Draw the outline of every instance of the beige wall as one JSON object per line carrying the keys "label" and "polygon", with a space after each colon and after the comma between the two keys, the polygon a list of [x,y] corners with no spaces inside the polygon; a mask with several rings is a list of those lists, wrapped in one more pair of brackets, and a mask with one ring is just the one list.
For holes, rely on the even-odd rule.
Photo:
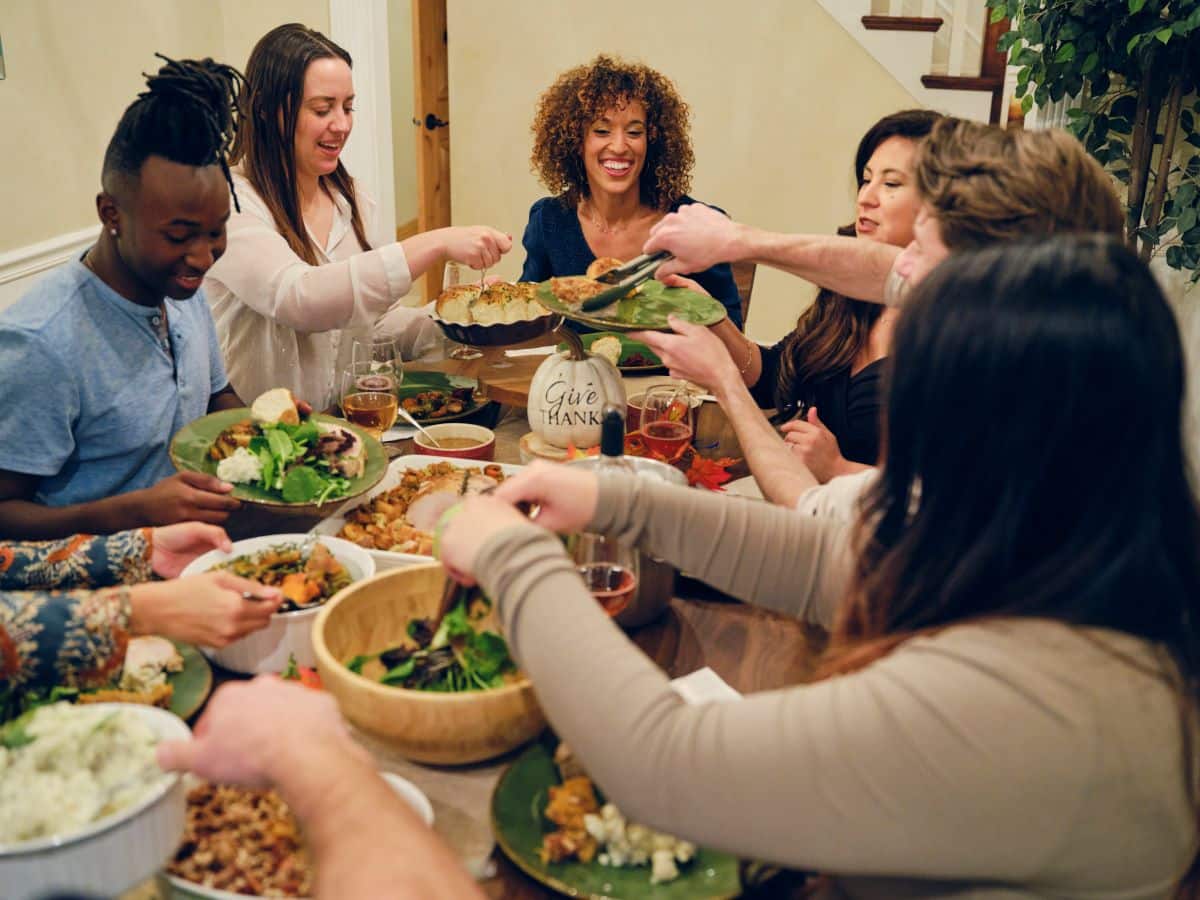
{"label": "beige wall", "polygon": [[412,122],[414,115],[414,76],[412,46],[412,0],[387,0],[388,38],[391,92],[396,220],[398,228],[418,217],[416,144],[416,132]]}
{"label": "beige wall", "polygon": [[0,253],[84,228],[95,222],[94,204],[103,152],[123,110],[145,85],[140,73],[162,64],[152,56],[156,50],[174,58],[210,56],[243,69],[254,42],[272,26],[297,20],[327,33],[329,25],[328,0],[102,0],[8,0],[0,4],[0,36],[4,44],[7,78],[0,85],[0,167],[4,215],[0,217]]}
{"label": "beige wall", "polygon": [[[726,0],[612,0],[598,5],[576,0],[525,0],[509,5],[486,0],[448,0],[448,14],[453,221],[457,224],[487,223],[511,232],[519,241],[531,202],[546,193],[529,171],[530,127],[537,97],[560,71],[604,51],[642,60],[672,77],[692,108],[696,157],[693,196],[724,207],[736,219],[777,230],[830,232],[853,217],[852,155],[860,135],[881,115],[918,104],[813,0],[760,0],[732,4]],[[782,273],[759,270],[748,329],[757,340],[774,339],[787,332],[814,290]],[[518,245],[498,274],[517,275],[524,255]]]}

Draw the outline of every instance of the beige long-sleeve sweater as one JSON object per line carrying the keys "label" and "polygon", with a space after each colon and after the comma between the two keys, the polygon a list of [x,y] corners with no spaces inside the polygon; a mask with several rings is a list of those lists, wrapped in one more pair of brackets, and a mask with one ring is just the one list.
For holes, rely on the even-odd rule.
{"label": "beige long-sleeve sweater", "polygon": [[[631,818],[711,847],[776,863],[834,874],[839,896],[858,898],[945,897],[1166,898],[1197,842],[1194,815],[1184,787],[1179,719],[1175,696],[1162,680],[1119,658],[1118,654],[1160,672],[1157,649],[1129,635],[1033,619],[966,624],[913,640],[858,673],[806,686],[754,694],[738,702],[689,707],[668,686],[668,678],[613,625],[586,591],[556,538],[530,524],[495,535],[481,550],[477,571],[499,608],[515,657],[532,679],[549,719],[610,797]],[[625,536],[731,594],[818,623],[829,624],[851,571],[848,525],[771,506],[643,481],[602,478],[599,508],[589,529]]]}

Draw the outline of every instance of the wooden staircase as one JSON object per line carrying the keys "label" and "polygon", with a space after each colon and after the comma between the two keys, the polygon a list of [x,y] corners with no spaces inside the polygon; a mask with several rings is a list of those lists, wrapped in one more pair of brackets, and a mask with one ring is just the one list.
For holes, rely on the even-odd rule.
{"label": "wooden staircase", "polygon": [[1000,123],[1003,118],[1007,62],[1006,55],[994,50],[999,36],[1009,30],[1008,19],[990,24],[985,0],[818,0],[819,4],[923,105],[965,118]]}

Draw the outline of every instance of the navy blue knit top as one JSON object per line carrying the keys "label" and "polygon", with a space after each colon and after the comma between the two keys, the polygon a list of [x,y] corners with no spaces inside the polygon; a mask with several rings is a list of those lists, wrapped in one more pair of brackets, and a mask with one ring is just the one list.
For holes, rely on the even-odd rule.
{"label": "navy blue knit top", "polygon": [[[585,238],[575,209],[567,207],[559,198],[545,197],[533,203],[523,238],[526,255],[521,281],[541,282],[552,277],[583,274],[596,257]],[[738,328],[742,328],[741,304],[730,266],[722,263],[690,276],[725,307],[728,317]],[[685,195],[669,208],[672,213],[683,205],[698,202]]]}

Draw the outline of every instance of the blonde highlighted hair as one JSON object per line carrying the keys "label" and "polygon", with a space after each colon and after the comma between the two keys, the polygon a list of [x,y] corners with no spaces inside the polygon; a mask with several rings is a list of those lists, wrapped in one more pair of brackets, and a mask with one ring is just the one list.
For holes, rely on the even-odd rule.
{"label": "blonde highlighted hair", "polygon": [[1052,234],[1099,232],[1121,237],[1125,218],[1112,179],[1073,136],[1061,130],[1010,130],[954,118],[944,118],[936,124],[916,152],[915,171],[918,189],[939,220],[944,243],[952,250],[974,249],[996,243]]}

